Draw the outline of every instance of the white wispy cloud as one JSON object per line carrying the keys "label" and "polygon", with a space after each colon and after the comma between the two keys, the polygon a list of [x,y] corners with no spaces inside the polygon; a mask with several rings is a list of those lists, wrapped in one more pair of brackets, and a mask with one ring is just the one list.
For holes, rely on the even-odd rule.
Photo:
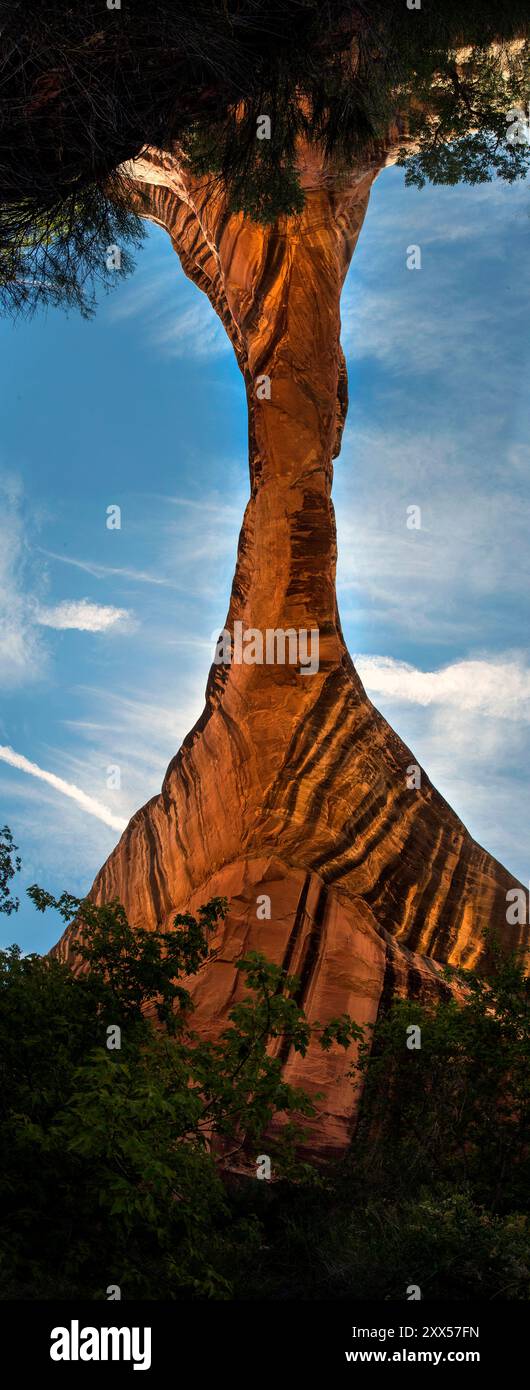
{"label": "white wispy cloud", "polygon": [[[387,169],[376,182],[360,241],[344,286],[341,303],[342,342],[351,363],[372,361],[386,370],[395,382],[406,380],[413,394],[415,382],[439,373],[446,390],[461,381],[468,411],[471,406],[465,377],[473,376],[473,396],[478,404],[495,399],[501,411],[505,408],[507,383],[512,393],[517,379],[512,357],[514,343],[525,336],[530,300],[530,288],[520,273],[512,282],[506,271],[522,252],[528,219],[529,180],[507,187],[497,180],[483,187],[422,189],[404,188],[400,171]],[[423,257],[420,271],[407,269],[407,247],[419,246]],[[505,300],[499,314],[499,297]]]}
{"label": "white wispy cloud", "polygon": [[[195,495],[141,494],[130,503],[127,531],[128,544],[135,554],[149,551],[150,567],[138,568],[130,564],[112,566],[98,560],[59,552],[43,547],[39,553],[62,566],[72,567],[99,580],[117,581],[128,592],[129,585],[152,586],[158,603],[158,588],[181,594],[188,604],[192,597],[198,599],[217,597],[224,584],[227,607],[237,550],[237,538],[248,496],[248,478],[246,460],[229,458],[222,462],[216,457],[211,464],[212,471],[221,467],[226,478],[226,494],[218,489],[195,487]],[[196,466],[193,456],[187,461],[191,474]],[[134,597],[135,608],[144,600]],[[201,470],[206,460],[200,459]]]}
{"label": "white wispy cloud", "polygon": [[[507,442],[503,450],[493,421],[486,415],[483,423],[463,420],[456,431],[440,428],[432,433],[419,422],[415,429],[396,420],[385,430],[361,419],[347,429],[335,479],[338,539],[338,585],[343,618],[355,623],[354,643],[361,646],[360,626],[377,624],[409,634],[415,641],[458,642],[468,646],[477,632],[488,632],[487,644],[522,645],[515,631],[518,607],[525,608],[530,580],[530,551],[527,541],[530,518],[530,498],[526,481],[527,451],[523,444]],[[407,509],[411,504],[421,508],[421,529],[409,529]],[[508,621],[509,636],[502,632]]]}
{"label": "white wispy cloud", "polygon": [[41,595],[48,585],[45,568],[38,558],[42,552],[31,544],[36,519],[29,514],[21,483],[15,475],[4,472],[0,477],[0,688],[7,691],[31,684],[49,673],[50,657],[42,629],[46,628],[60,630],[74,629],[85,632],[104,632],[112,628],[126,633],[134,628],[133,614],[129,610],[112,605],[101,605],[86,598],[65,600],[53,604],[42,602]]}
{"label": "white wispy cloud", "polygon": [[193,668],[181,679],[179,694],[172,705],[158,697],[155,690],[145,694],[126,695],[117,691],[92,687],[77,687],[76,694],[84,696],[92,712],[92,718],[64,720],[66,726],[80,734],[89,744],[89,757],[98,777],[103,766],[116,763],[122,768],[122,784],[130,815],[143,800],[159,790],[167,765],[202,712],[204,705],[203,690],[209,663],[204,661],[204,676],[198,678]]}
{"label": "white wispy cloud", "polygon": [[[364,287],[360,296],[355,285],[347,281],[341,302],[342,340],[345,353],[353,359],[375,358],[394,372],[409,376],[412,371],[417,375],[447,369],[448,360],[452,365],[452,370],[461,372],[464,365],[483,356],[482,343],[487,342],[494,323],[493,313],[482,304],[470,303],[465,316],[457,324],[445,314],[443,290],[438,283],[421,300],[413,288],[407,293],[407,282],[399,289],[395,285],[377,288]],[[414,273],[405,269],[402,274],[412,280]],[[414,272],[419,276],[425,272]]]}
{"label": "white wispy cloud", "polygon": [[43,548],[41,553],[54,560],[80,569],[96,578],[104,578],[110,576],[158,586],[174,588],[178,587],[172,579],[150,572],[124,567],[112,567],[93,561],[87,561],[77,558],[60,554]]}
{"label": "white wispy cloud", "polygon": [[15,768],[28,775],[48,784],[61,794],[70,798],[78,804],[86,813],[95,817],[111,828],[117,830],[123,830],[128,822],[116,816],[108,807],[98,800],[88,795],[75,785],[40,767],[8,746],[0,746],[0,759]]}
{"label": "white wispy cloud", "polygon": [[39,625],[59,630],[75,629],[81,631],[104,632],[120,623],[121,627],[125,624],[130,625],[131,615],[128,610],[110,606],[101,605],[91,602],[87,598],[75,601],[65,600],[50,608],[38,607],[35,619]]}
{"label": "white wispy cloud", "polygon": [[530,662],[522,655],[508,653],[500,657],[487,654],[480,660],[456,661],[434,671],[422,671],[409,664],[380,657],[358,657],[356,664],[367,691],[466,826],[475,839],[524,882],[529,878],[528,813],[529,803],[527,770],[530,760]]}
{"label": "white wispy cloud", "polygon": [[39,678],[45,670],[47,661],[46,650],[35,628],[26,595],[27,586],[31,579],[31,563],[22,513],[22,490],[17,477],[4,474],[0,479],[0,686],[4,689],[11,689]]}
{"label": "white wispy cloud", "polygon": [[164,233],[152,229],[151,234],[154,241],[159,236],[167,245],[161,245],[159,257],[154,267],[151,259],[148,271],[140,260],[133,282],[121,288],[109,311],[111,319],[115,322],[131,319],[139,319],[151,345],[168,356],[204,359],[222,355],[232,350],[224,328],[205,294],[189,281],[182,270],[178,257],[170,245]]}
{"label": "white wispy cloud", "polygon": [[224,523],[228,522],[241,521],[241,510],[238,503],[228,503],[218,495],[207,496],[197,499],[180,495],[165,495],[160,499],[176,506],[194,511],[214,513],[217,522]]}
{"label": "white wispy cloud", "polygon": [[[68,891],[81,896],[87,892],[96,873],[116,844],[121,832],[86,814],[84,810],[70,799],[58,795],[55,789],[33,778],[20,776],[18,771],[0,763],[2,801],[10,809],[8,818],[22,853],[22,887],[36,882],[53,891]],[[50,935],[51,921],[46,917],[39,932],[45,950],[63,929],[59,920]]]}
{"label": "white wispy cloud", "polygon": [[[491,237],[491,220],[493,215],[505,213],[508,196],[512,221],[526,222],[528,214],[529,179],[518,181],[509,187],[501,180],[493,180],[489,184],[470,186],[427,186],[422,190],[404,186],[403,171],[396,166],[386,166],[377,176],[372,190],[367,217],[368,235],[363,231],[360,246],[372,263],[375,255],[382,252],[388,260],[389,249],[400,254],[401,248],[413,243],[424,246],[439,246],[442,250],[456,243],[472,243],[475,254],[478,246],[487,246],[488,255],[500,259],[510,256],[510,249],[503,240]],[[356,260],[361,259],[356,251]]]}
{"label": "white wispy cloud", "polygon": [[[226,480],[225,492],[207,487],[189,496],[181,495],[159,498],[159,505],[164,509],[157,526],[164,545],[160,564],[165,572],[173,574],[176,582],[185,594],[188,606],[191,598],[203,603],[219,605],[226,613],[237,554],[237,539],[248,498],[248,478],[246,460],[227,460],[222,465]],[[212,624],[207,618],[207,634],[217,619],[214,614]],[[217,459],[211,467],[220,468]]]}
{"label": "white wispy cloud", "polygon": [[523,658],[507,656],[490,659],[459,660],[436,671],[422,671],[407,663],[387,656],[359,656],[355,662],[360,675],[369,693],[391,701],[404,702],[425,706],[435,704],[505,720],[530,722],[530,667]]}

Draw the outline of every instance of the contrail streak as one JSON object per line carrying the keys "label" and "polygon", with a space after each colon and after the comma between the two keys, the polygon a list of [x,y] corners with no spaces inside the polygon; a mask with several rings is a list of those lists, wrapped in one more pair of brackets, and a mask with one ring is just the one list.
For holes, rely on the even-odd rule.
{"label": "contrail streak", "polygon": [[0,759],[27,774],[47,783],[59,792],[75,801],[84,810],[115,830],[123,830],[126,826],[127,822],[114,814],[107,806],[85,793],[74,784],[68,782],[52,773],[41,768],[8,746],[0,746]]}

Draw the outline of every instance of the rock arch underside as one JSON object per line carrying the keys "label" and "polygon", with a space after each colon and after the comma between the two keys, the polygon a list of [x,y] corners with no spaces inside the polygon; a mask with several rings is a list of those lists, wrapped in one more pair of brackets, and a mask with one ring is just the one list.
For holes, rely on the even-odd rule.
{"label": "rock arch underside", "polygon": [[[441,978],[441,962],[473,968],[485,953],[484,936],[492,926],[509,947],[519,943],[525,928],[506,926],[506,892],[517,885],[507,871],[476,843],[423,771],[419,789],[408,789],[405,769],[417,760],[369,700],[343,641],[335,591],[336,532],[330,487],[347,408],[346,368],[340,342],[340,292],[364,219],[373,179],[390,157],[388,148],[347,177],[335,177],[313,150],[300,158],[307,205],[303,213],[265,228],[227,210],[222,194],[184,172],[176,156],[150,151],[128,169],[141,212],[167,230],[185,272],[208,297],[233,345],[246,388],[249,428],[250,495],[242,524],[226,628],[319,630],[319,673],[305,677],[294,664],[213,665],[208,679],[204,712],[168,767],[161,791],[135,814],[90,890],[95,902],[119,898],[133,924],[168,926],[176,912],[195,908],[216,893],[229,898],[229,912],[213,943],[217,957],[191,981],[195,1028],[213,1038],[224,1025],[242,986],[234,963],[243,952],[256,948],[300,977],[302,1002],[310,1022],[349,1012],[359,1023],[373,1023],[395,993],[434,998],[449,988]],[[325,1055],[315,1042],[304,1059],[292,1052],[284,1059],[285,1078],[320,1096],[310,1138],[314,1153],[341,1153],[353,1133],[356,1099],[348,1073],[352,1058],[338,1047]],[[271,899],[271,920],[257,920],[256,899],[266,893]],[[256,381],[263,374],[271,379],[271,398],[257,399]],[[55,949],[65,959],[76,951],[69,931]]]}

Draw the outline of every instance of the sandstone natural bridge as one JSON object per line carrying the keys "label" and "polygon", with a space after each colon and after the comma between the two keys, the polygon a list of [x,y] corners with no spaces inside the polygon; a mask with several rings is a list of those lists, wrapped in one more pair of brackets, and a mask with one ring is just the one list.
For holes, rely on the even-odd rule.
{"label": "sandstone natural bridge", "polygon": [[[373,179],[388,157],[388,150],[372,158],[348,180],[334,178],[314,153],[302,159],[306,211],[266,229],[227,211],[222,195],[184,173],[176,158],[153,153],[132,165],[131,175],[143,213],[167,230],[186,273],[208,296],[232,343],[246,386],[249,426],[250,496],[243,521],[226,628],[319,630],[319,673],[304,676],[294,663],[213,665],[208,681],[205,711],[168,767],[161,792],[136,813],[92,887],[97,902],[119,897],[133,923],[169,925],[174,914],[219,894],[229,898],[230,911],[216,940],[217,959],[202,969],[193,983],[196,1027],[211,1037],[222,1027],[241,987],[234,962],[247,949],[259,949],[300,977],[304,1007],[310,1021],[348,1012],[360,1023],[373,1022],[394,991],[423,996],[446,990],[437,961],[474,967],[484,950],[484,934],[491,926],[512,946],[525,929],[506,925],[506,894],[515,882],[502,866],[474,842],[459,819],[423,772],[419,788],[407,786],[407,768],[417,760],[368,699],[343,641],[335,591],[336,528],[330,488],[347,407],[346,369],[340,343],[340,291],[363,223]],[[354,1095],[343,1050],[324,1054],[315,1043],[303,1060],[293,1052],[285,1058],[285,1079],[322,1094],[312,1140],[315,1151],[341,1151],[353,1130]],[[57,948],[68,955],[68,933]],[[270,379],[270,397],[257,383]]]}

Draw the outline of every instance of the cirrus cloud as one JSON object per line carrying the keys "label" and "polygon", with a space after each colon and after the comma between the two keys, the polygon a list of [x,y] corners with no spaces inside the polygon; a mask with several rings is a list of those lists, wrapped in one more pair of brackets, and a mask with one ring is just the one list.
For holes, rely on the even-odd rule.
{"label": "cirrus cloud", "polygon": [[47,783],[57,791],[75,801],[85,811],[113,829],[120,830],[125,829],[127,822],[114,814],[105,804],[88,795],[74,784],[68,782],[27,759],[24,755],[18,753],[9,746],[0,746],[0,759],[15,768],[37,779]]}
{"label": "cirrus cloud", "polygon": [[52,607],[46,608],[41,607],[37,609],[36,620],[39,625],[59,630],[75,629],[81,631],[102,632],[119,624],[129,623],[131,615],[128,610],[108,605],[101,605],[84,598],[72,601],[65,600]]}
{"label": "cirrus cloud", "polygon": [[530,722],[530,667],[518,656],[509,654],[489,659],[458,660],[436,671],[422,671],[407,663],[383,656],[358,657],[355,664],[369,693],[382,696],[389,700],[426,706],[435,704],[448,706],[497,718]]}

